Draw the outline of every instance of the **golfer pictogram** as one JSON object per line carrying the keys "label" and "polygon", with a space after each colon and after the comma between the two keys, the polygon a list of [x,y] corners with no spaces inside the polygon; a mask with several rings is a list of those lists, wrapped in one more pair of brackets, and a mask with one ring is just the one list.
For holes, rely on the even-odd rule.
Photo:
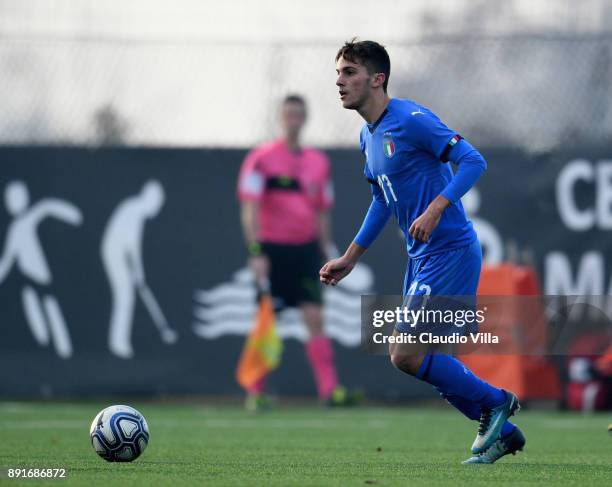
{"label": "golfer pictogram", "polygon": [[121,202],[112,214],[102,237],[101,252],[104,267],[110,283],[112,295],[112,306],[108,342],[111,352],[122,358],[131,358],[134,354],[131,339],[134,309],[137,294],[142,301],[159,331],[163,342],[169,344],[175,343],[178,337],[176,331],[170,328],[159,304],[146,281],[142,255],[143,236],[145,223],[155,218],[162,209],[165,199],[164,189],[158,181],[153,180],[146,182],[140,193]]}

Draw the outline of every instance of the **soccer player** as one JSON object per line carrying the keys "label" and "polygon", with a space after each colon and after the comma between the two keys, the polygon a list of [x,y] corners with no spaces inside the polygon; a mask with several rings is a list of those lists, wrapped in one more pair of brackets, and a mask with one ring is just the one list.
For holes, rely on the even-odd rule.
{"label": "soccer player", "polygon": [[[317,276],[324,255],[329,259],[334,252],[331,236],[329,211],[333,204],[333,192],[328,158],[316,149],[302,146],[300,136],[307,117],[306,102],[300,95],[288,95],[281,104],[282,137],[257,147],[247,155],[240,172],[238,184],[238,195],[241,202],[241,221],[250,256],[249,263],[258,282],[269,280],[271,293],[277,311],[285,307],[299,307],[309,332],[309,339],[306,345],[306,354],[314,375],[320,400],[331,405],[339,405],[347,401],[346,391],[338,383],[331,341],[323,334],[322,317],[322,288]],[[256,410],[267,406],[268,401],[264,393],[265,377],[248,391],[247,408]]]}
{"label": "soccer player", "polygon": [[[403,294],[414,296],[475,296],[480,273],[482,255],[477,236],[459,200],[475,183],[486,168],[486,162],[479,152],[458,134],[450,129],[429,109],[410,100],[390,98],[387,93],[390,70],[390,60],[385,48],[376,42],[352,40],[341,47],[336,56],[337,85],[343,107],[357,111],[366,122],[360,133],[361,149],[365,156],[365,177],[370,182],[373,198],[361,228],[343,256],[326,262],[319,272],[323,284],[335,285],[351,271],[360,257],[374,241],[393,213],[405,237],[409,259],[405,276]],[[492,463],[503,456],[521,450],[525,443],[523,433],[507,419],[520,408],[516,395],[498,388],[477,377],[452,355],[433,352],[429,349],[415,351],[409,344],[396,344],[389,346],[392,364],[401,371],[433,385],[447,401],[470,419],[479,421],[478,433],[472,447],[474,456],[462,463]],[[394,335],[411,331],[407,323],[397,323]],[[459,167],[455,175],[447,162],[452,161]]]}

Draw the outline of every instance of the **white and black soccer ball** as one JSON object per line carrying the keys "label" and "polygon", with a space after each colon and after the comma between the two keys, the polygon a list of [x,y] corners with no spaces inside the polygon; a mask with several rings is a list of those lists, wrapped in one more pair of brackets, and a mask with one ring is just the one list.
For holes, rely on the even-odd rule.
{"label": "white and black soccer ball", "polygon": [[129,406],[121,405],[114,405],[106,408],[96,415],[91,425],[90,432],[91,443],[94,449],[99,456],[110,462],[130,462],[139,457],[148,445],[149,437],[149,429],[145,418],[135,409]]}

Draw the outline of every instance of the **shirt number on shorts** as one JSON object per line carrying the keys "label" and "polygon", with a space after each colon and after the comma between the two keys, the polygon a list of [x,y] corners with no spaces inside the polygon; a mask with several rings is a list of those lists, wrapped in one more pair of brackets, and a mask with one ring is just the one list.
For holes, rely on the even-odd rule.
{"label": "shirt number on shorts", "polygon": [[[404,299],[403,307],[407,309],[413,309],[413,302],[415,295],[421,297],[420,308],[425,309],[428,301],[431,294],[431,287],[428,285],[423,283],[419,285],[419,281],[413,281],[408,290],[406,295]],[[418,321],[416,320],[410,324],[413,327],[417,326]],[[417,290],[423,293],[417,295]]]}
{"label": "shirt number on shorts", "polygon": [[407,293],[404,306],[409,308],[411,307],[414,296],[417,295],[417,290],[422,292],[421,296],[423,296],[422,300],[421,305],[424,308],[426,305],[430,295],[431,295],[431,287],[428,285],[423,283],[419,285],[419,281],[413,281],[408,290]]}
{"label": "shirt number on shorts", "polygon": [[418,290],[423,292],[423,295],[428,296],[431,294],[431,288],[429,285],[422,283],[419,287],[419,282],[414,280],[408,290],[407,295],[415,295],[418,288]]}

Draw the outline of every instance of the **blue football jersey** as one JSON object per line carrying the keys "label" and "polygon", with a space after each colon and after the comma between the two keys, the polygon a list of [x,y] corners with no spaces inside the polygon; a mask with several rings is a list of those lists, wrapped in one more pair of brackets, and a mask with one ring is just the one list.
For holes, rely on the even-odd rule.
{"label": "blue football jersey", "polygon": [[460,200],[454,203],[444,211],[439,224],[433,232],[428,242],[422,242],[414,239],[407,233],[412,223],[444,189],[455,175],[448,161],[448,156],[453,146],[461,140],[460,136],[448,127],[430,110],[410,100],[391,99],[385,111],[375,123],[365,125],[360,134],[361,149],[366,158],[365,176],[373,185],[374,197],[384,201],[395,217],[406,239],[409,258],[415,258],[468,245],[478,239],[474,229],[464,210]]}

